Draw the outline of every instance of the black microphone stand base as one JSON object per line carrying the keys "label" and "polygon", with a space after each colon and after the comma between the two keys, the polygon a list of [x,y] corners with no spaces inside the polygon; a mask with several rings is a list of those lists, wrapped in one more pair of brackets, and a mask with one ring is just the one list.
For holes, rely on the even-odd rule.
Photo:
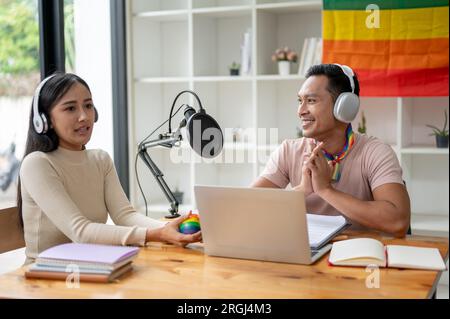
{"label": "black microphone stand base", "polygon": [[169,211],[170,215],[166,215],[165,218],[168,219],[172,219],[177,218],[181,216],[180,214],[174,211],[170,210]]}
{"label": "black microphone stand base", "polygon": [[[171,201],[170,207],[168,210],[170,214],[170,215],[165,216],[166,219],[173,219],[181,216],[178,212],[178,205],[179,205],[177,201],[175,200],[173,201]],[[169,197],[173,195],[170,190],[171,189],[168,189]]]}

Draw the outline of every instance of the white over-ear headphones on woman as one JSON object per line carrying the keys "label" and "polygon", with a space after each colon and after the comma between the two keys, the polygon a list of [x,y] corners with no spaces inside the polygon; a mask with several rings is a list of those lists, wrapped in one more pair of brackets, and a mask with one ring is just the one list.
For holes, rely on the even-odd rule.
{"label": "white over-ear headphones on woman", "polygon": [[46,115],[43,113],[39,113],[38,107],[38,103],[40,95],[41,90],[47,81],[54,77],[56,75],[50,75],[50,76],[44,79],[38,86],[35,91],[35,92],[32,105],[33,105],[33,124],[35,131],[39,134],[43,134],[47,133],[48,129],[48,121]]}
{"label": "white over-ear headphones on woman", "polygon": [[354,120],[359,110],[360,102],[358,95],[354,94],[355,90],[354,73],[352,69],[346,65],[334,64],[340,67],[344,74],[346,75],[350,82],[352,92],[344,92],[339,95],[335,102],[333,112],[335,118],[340,121],[345,123],[349,123]]}
{"label": "white over-ear headphones on woman", "polygon": [[[32,104],[33,114],[33,125],[36,133],[41,134],[47,134],[49,127],[49,121],[44,113],[39,113],[39,100],[41,91],[45,84],[52,78],[57,75],[55,74],[49,76],[43,80],[41,82],[36,89],[34,95]],[[98,122],[98,112],[94,106],[95,117],[94,122]]]}

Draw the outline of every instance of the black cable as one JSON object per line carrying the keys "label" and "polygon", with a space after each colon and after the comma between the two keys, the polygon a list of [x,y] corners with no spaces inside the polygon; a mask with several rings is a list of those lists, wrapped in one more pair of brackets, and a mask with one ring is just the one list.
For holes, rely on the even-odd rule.
{"label": "black cable", "polygon": [[148,207],[146,198],[143,191],[140,183],[139,178],[137,171],[137,162],[139,153],[136,153],[135,162],[135,174],[138,186],[143,197],[145,205],[146,210],[146,214],[144,215],[148,216],[148,211],[147,207]]}
{"label": "black cable", "polygon": [[169,119],[169,123],[168,128],[170,134],[171,132],[171,118],[173,117],[172,114],[175,104],[177,100],[181,95],[185,93],[189,93],[193,95],[196,99],[199,105],[199,108],[201,113],[204,112],[203,106],[202,105],[200,99],[196,93],[190,90],[184,90],[177,95],[174,100],[170,111]]}
{"label": "black cable", "polygon": [[136,153],[135,162],[135,174],[138,186],[140,190],[142,196],[144,200],[145,206],[146,216],[148,216],[148,206],[146,198],[140,183],[138,174],[137,169],[137,161],[141,145],[147,140],[159,129],[164,125],[179,112],[182,107],[186,105],[187,104],[182,104],[177,110],[170,118],[165,121],[154,130],[138,144],[138,152]]}

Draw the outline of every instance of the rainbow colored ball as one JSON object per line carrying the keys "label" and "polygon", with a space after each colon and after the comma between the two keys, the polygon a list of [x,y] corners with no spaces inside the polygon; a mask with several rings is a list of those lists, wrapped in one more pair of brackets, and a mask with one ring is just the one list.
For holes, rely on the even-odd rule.
{"label": "rainbow colored ball", "polygon": [[200,229],[200,223],[198,215],[194,214],[191,214],[190,217],[182,222],[179,227],[180,232],[184,234],[192,234],[198,232]]}

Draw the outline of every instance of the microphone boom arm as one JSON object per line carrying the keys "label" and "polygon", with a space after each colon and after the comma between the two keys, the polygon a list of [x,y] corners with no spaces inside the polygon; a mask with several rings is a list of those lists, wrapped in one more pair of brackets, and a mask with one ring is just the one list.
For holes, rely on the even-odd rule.
{"label": "microphone boom arm", "polygon": [[163,177],[164,175],[148,154],[147,149],[158,146],[162,146],[164,147],[171,148],[178,142],[182,140],[181,134],[178,134],[174,137],[169,137],[160,135],[159,139],[153,140],[140,144],[138,152],[139,156],[143,161],[152,173],[161,189],[166,197],[170,204],[169,212],[171,214],[165,217],[167,218],[175,218],[180,216],[178,213],[178,208],[179,204]]}

